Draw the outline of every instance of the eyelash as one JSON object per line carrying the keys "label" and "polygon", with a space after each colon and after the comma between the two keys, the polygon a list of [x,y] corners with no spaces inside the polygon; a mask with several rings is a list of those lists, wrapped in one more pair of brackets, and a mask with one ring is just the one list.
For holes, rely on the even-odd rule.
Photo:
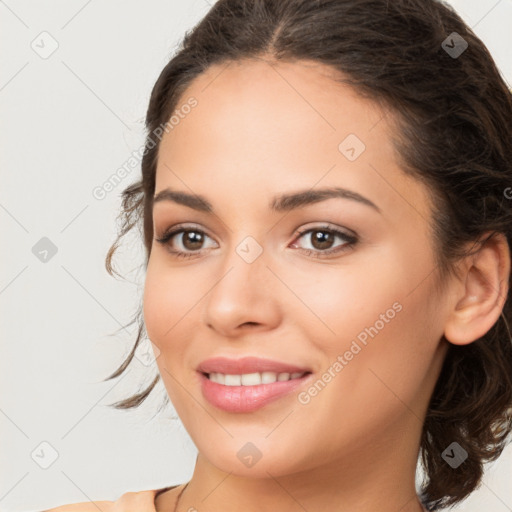
{"label": "eyelash", "polygon": [[[358,239],[355,235],[350,235],[332,227],[326,225],[312,228],[308,228],[298,231],[295,235],[294,241],[300,238],[304,235],[311,232],[327,232],[344,239],[346,243],[340,247],[326,250],[306,249],[298,248],[304,253],[309,256],[320,258],[336,253],[342,253],[354,247],[358,243]],[[169,243],[175,235],[186,232],[192,232],[201,234],[211,238],[202,230],[193,226],[183,227],[181,224],[165,231],[161,237],[154,239],[159,243],[167,247],[167,249],[174,257],[181,258],[187,258],[200,256],[206,249],[190,252],[179,251],[171,248]]]}

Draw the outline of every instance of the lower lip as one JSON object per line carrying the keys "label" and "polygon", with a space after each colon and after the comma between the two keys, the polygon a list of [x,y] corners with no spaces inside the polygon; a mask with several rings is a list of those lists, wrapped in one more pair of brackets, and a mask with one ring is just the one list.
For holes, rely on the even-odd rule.
{"label": "lower lip", "polygon": [[204,374],[199,372],[202,392],[205,399],[214,406],[228,412],[235,412],[239,413],[255,411],[276,400],[290,393],[304,383],[312,374],[309,373],[299,378],[286,381],[278,381],[274,383],[264,384],[249,386],[228,386],[217,383],[210,380]]}

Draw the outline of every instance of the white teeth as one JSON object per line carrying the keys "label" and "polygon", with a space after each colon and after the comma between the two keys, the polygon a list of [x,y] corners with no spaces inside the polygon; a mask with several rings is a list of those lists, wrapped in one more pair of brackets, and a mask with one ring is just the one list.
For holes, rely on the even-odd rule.
{"label": "white teeth", "polygon": [[264,384],[273,383],[277,381],[277,374],[273,372],[262,372],[261,375],[261,383]]}
{"label": "white teeth", "polygon": [[221,384],[225,384],[225,377],[227,377],[223,374],[217,373],[211,373],[209,376],[211,381]]}
{"label": "white teeth", "polygon": [[239,375],[225,375],[225,380],[224,385],[229,386],[240,386],[241,384],[241,376]]}
{"label": "white teeth", "polygon": [[259,373],[252,373],[250,374],[245,374],[241,375],[241,384],[245,386],[248,386],[261,384],[262,379]]}
{"label": "white teeth", "polygon": [[285,373],[265,372],[257,372],[248,374],[236,375],[217,373],[211,373],[207,376],[211,381],[228,386],[249,386],[273,383],[279,381],[285,381],[302,377],[306,372]]}

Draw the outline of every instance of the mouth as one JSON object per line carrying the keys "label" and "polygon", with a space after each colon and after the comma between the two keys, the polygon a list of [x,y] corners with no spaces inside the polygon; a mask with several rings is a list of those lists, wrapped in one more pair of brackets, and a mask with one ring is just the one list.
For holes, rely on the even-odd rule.
{"label": "mouth", "polygon": [[218,409],[232,413],[249,413],[260,409],[271,403],[290,396],[295,391],[310,384],[313,375],[312,370],[275,361],[256,358],[245,358],[236,360],[223,358],[216,358],[205,361],[199,365],[197,372],[200,382],[202,394],[206,401]]}

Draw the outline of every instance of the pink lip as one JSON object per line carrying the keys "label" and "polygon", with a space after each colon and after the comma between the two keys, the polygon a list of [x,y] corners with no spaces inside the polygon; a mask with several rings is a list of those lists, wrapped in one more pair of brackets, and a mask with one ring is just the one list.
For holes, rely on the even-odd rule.
{"label": "pink lip", "polygon": [[290,393],[311,380],[313,374],[308,373],[299,378],[286,381],[278,381],[274,383],[249,386],[228,386],[213,382],[205,375],[199,372],[202,393],[205,399],[214,406],[227,412],[244,413],[251,412],[261,408],[269,403],[282,397]]}
{"label": "pink lip", "polygon": [[[205,360],[198,366],[197,370],[200,378],[202,394],[206,400],[216,407],[228,412],[249,412],[254,411],[279,398],[290,393],[305,382],[311,380],[312,374],[310,369],[273,360],[254,357],[245,357],[238,359],[232,359],[224,357],[216,357]],[[246,386],[228,386],[211,381],[205,374],[214,373],[220,373],[234,375],[240,375],[259,372],[294,373],[307,373],[301,377],[285,381],[278,381],[274,383]]]}
{"label": "pink lip", "polygon": [[284,373],[309,372],[310,368],[297,366],[273,360],[248,356],[237,359],[231,359],[224,357],[217,357],[208,359],[200,363],[197,370],[204,373],[219,373],[235,375],[269,371],[267,372]]}

